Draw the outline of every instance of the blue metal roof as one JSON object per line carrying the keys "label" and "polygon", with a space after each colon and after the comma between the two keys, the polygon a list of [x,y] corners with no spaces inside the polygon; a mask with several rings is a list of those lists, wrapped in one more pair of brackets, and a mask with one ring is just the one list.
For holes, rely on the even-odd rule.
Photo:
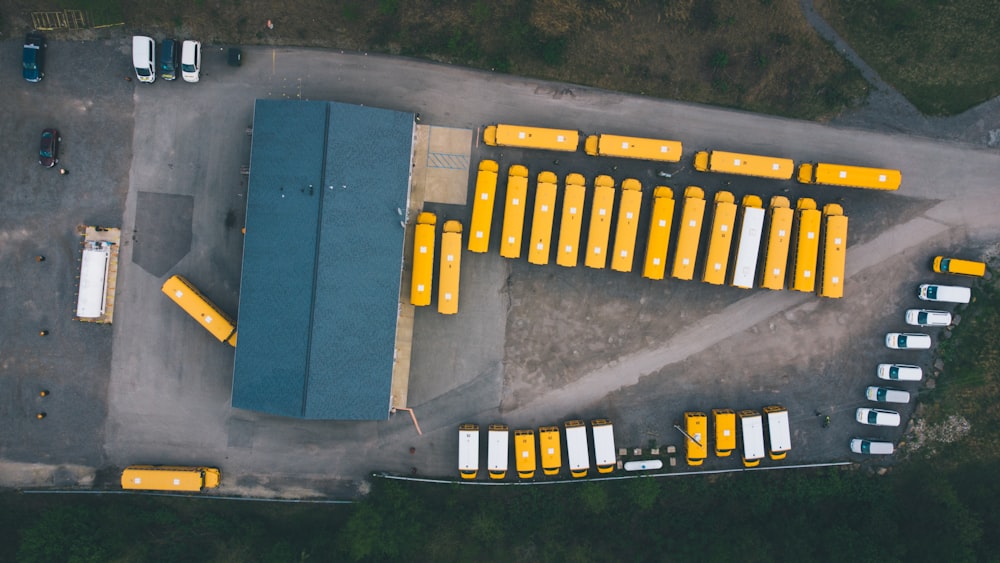
{"label": "blue metal roof", "polygon": [[409,185],[414,114],[331,102],[257,100],[255,107],[238,330],[232,402],[235,408],[313,419],[380,420],[388,417],[404,234],[396,209],[405,209]]}

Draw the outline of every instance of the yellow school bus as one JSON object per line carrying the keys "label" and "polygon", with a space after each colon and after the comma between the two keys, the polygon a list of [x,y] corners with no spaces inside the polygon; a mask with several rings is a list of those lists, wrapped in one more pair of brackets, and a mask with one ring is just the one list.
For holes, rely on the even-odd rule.
{"label": "yellow school bus", "polygon": [[736,449],[736,413],[730,409],[713,409],[712,412],[715,435],[715,453],[717,457],[728,457]]}
{"label": "yellow school bus", "polygon": [[705,413],[701,412],[684,412],[685,441],[686,447],[686,460],[689,466],[701,466],[707,456],[707,442],[708,438],[707,429],[707,417]]}
{"label": "yellow school bus", "polygon": [[422,212],[418,215],[417,224],[415,230],[410,302],[415,306],[425,306],[430,304],[431,298],[435,244],[436,215],[430,212]]}
{"label": "yellow school bus", "polygon": [[133,465],[125,468],[121,477],[121,485],[123,489],[130,490],[172,491],[198,492],[205,489],[218,487],[221,479],[221,474],[218,468],[204,467]]}
{"label": "yellow school bus", "polygon": [[519,258],[521,250],[521,240],[522,236],[527,194],[528,172],[527,168],[521,165],[512,165],[509,170],[506,194],[506,200],[500,245],[500,255],[507,258]]}
{"label": "yellow school bus", "polygon": [[476,183],[475,195],[470,226],[470,234],[468,244],[468,250],[472,252],[483,253],[487,252],[489,243],[492,221],[496,188],[498,177],[498,162],[491,160],[482,160],[479,164]]}
{"label": "yellow school bus", "polygon": [[622,191],[617,220],[611,266],[612,270],[623,272],[631,272],[633,264],[633,258],[643,194],[640,182],[635,179],[629,178],[622,181]]}
{"label": "yellow school bus", "polygon": [[234,347],[236,343],[236,327],[233,321],[184,278],[178,275],[174,275],[166,280],[161,288],[163,293],[169,297],[189,315],[197,321],[217,339]]}
{"label": "yellow school bus", "polygon": [[795,236],[792,244],[791,285],[792,290],[807,292],[813,292],[815,288],[816,267],[818,254],[819,240],[819,234],[822,214],[816,207],[816,202],[810,198],[799,198],[796,205],[796,219]]}
{"label": "yellow school bus", "polygon": [[456,314],[458,310],[462,243],[462,224],[456,220],[450,220],[444,223],[441,247],[441,256],[439,272],[438,312],[442,314]]}
{"label": "yellow school bus", "polygon": [[557,264],[567,267],[573,267],[577,265],[582,225],[582,219],[586,192],[584,176],[577,173],[571,173],[566,178],[566,184],[563,202],[557,253]]}
{"label": "yellow school bus", "polygon": [[535,437],[533,429],[515,430],[515,443],[516,469],[519,477],[523,479],[530,479],[534,477],[536,468],[535,445]]}
{"label": "yellow school bus", "polygon": [[737,209],[734,196],[730,191],[720,191],[715,194],[715,203],[708,247],[702,280],[703,282],[716,285],[722,285],[725,281]]}
{"label": "yellow school bus", "polygon": [[741,217],[739,230],[736,242],[736,252],[731,275],[730,286],[748,289],[753,288],[755,280],[765,216],[763,202],[760,197],[752,194],[746,194],[742,200]]}
{"label": "yellow school bus", "polygon": [[985,276],[986,268],[986,264],[982,262],[953,258],[942,256],[936,256],[933,261],[933,271],[938,273],[957,274],[977,277],[981,277]]}
{"label": "yellow school bus", "polygon": [[831,203],[825,205],[823,209],[823,250],[818,291],[818,296],[832,298],[841,298],[843,294],[846,254],[848,219],[843,213],[842,206]]}
{"label": "yellow school bus", "polygon": [[701,234],[701,230],[705,207],[704,192],[699,186],[688,186],[684,193],[684,202],[675,251],[671,276],[678,279],[689,280],[693,279],[695,263]]}
{"label": "yellow school bus", "polygon": [[900,170],[874,168],[825,163],[804,163],[799,166],[797,179],[800,183],[886,190],[897,190],[901,183],[901,174]]}
{"label": "yellow school bus", "polygon": [[590,155],[629,158],[654,161],[671,162],[678,162],[682,154],[682,143],[678,141],[601,134],[587,137],[585,141],[585,152]]}
{"label": "yellow school bus", "polygon": [[794,212],[790,207],[790,201],[785,196],[773,196],[770,201],[770,209],[767,242],[765,247],[764,264],[761,275],[761,287],[773,290],[784,290],[788,254],[791,240]]}
{"label": "yellow school bus", "polygon": [[615,196],[615,182],[610,176],[600,175],[595,179],[595,183],[587,242],[587,252],[584,263],[589,268],[602,269],[606,267],[607,259],[607,247],[610,234],[610,229]]}
{"label": "yellow school bus", "polygon": [[557,177],[553,172],[543,171],[538,175],[534,209],[529,243],[528,263],[543,265],[549,263],[551,235],[555,214],[555,205],[557,194]]}
{"label": "yellow school bus", "polygon": [[533,127],[518,125],[499,124],[486,127],[484,131],[484,143],[491,146],[502,146],[559,151],[574,152],[578,149],[579,141],[579,131],[571,130]]}
{"label": "yellow school bus", "polygon": [[791,179],[794,172],[794,163],[791,159],[720,151],[701,151],[695,154],[694,166],[696,170],[704,172],[715,172],[759,177],[786,180]]}
{"label": "yellow school bus", "polygon": [[539,436],[542,472],[546,475],[557,475],[561,468],[562,462],[560,438],[560,429],[556,426],[539,427]]}
{"label": "yellow school bus", "polygon": [[675,203],[673,199],[673,192],[668,186],[657,186],[653,191],[653,203],[642,276],[651,279],[660,280],[664,277]]}

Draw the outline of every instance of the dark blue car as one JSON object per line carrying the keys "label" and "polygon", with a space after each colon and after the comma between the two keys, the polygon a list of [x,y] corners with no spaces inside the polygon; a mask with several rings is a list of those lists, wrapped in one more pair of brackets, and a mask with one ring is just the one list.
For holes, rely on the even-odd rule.
{"label": "dark blue car", "polygon": [[27,34],[25,38],[23,50],[23,75],[24,79],[30,82],[40,82],[44,76],[44,53],[46,46],[44,37],[36,31],[32,31]]}

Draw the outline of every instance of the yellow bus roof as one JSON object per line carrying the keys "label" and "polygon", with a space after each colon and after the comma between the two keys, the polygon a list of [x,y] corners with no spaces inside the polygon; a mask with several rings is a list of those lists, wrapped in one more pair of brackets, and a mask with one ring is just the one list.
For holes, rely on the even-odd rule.
{"label": "yellow bus roof", "polygon": [[199,491],[203,488],[212,488],[217,487],[220,481],[220,471],[216,468],[187,467],[167,466],[149,466],[135,465],[125,468],[122,474],[121,483],[123,489],[138,490],[183,491],[194,492]]}
{"label": "yellow bus roof", "polygon": [[454,314],[458,312],[462,240],[462,226],[460,222],[455,220],[450,220],[445,223],[442,237],[439,273],[438,312],[442,314]]}
{"label": "yellow bus roof", "polygon": [[712,151],[710,155],[709,169],[713,172],[718,172],[786,180],[791,178],[794,171],[794,162],[790,159],[776,157],[720,151]]}
{"label": "yellow bus roof", "polygon": [[495,145],[549,150],[573,152],[577,150],[579,143],[579,132],[574,130],[534,127],[519,125],[497,124],[495,131]]}
{"label": "yellow bus roof", "polygon": [[425,306],[430,304],[433,274],[436,217],[433,213],[423,212],[418,217],[417,224],[415,228],[411,280],[411,290],[410,301],[413,306]]}
{"label": "yellow bus roof", "polygon": [[717,455],[727,455],[736,448],[736,413],[730,409],[713,409],[712,412],[715,431],[715,450]]}
{"label": "yellow bus roof", "polygon": [[539,427],[539,440],[540,444],[541,463],[543,471],[546,475],[552,475],[557,474],[562,465],[562,461],[560,440],[560,429],[555,426]]}
{"label": "yellow bus roof", "polygon": [[521,241],[522,237],[527,195],[528,173],[527,169],[521,165],[512,165],[509,170],[504,217],[502,226],[500,248],[500,255],[507,258],[519,258],[521,251]]}
{"label": "yellow bus roof", "polygon": [[614,181],[610,176],[603,175],[596,177],[587,241],[587,252],[584,262],[587,267],[602,269],[606,267],[607,263],[608,245],[615,194]]}
{"label": "yellow bus roof", "polygon": [[682,158],[682,143],[678,141],[665,140],[648,138],[601,134],[597,140],[596,154],[604,156],[629,158],[654,161],[677,162]]}
{"label": "yellow bus roof", "polygon": [[217,339],[222,343],[231,338],[235,330],[235,325],[232,320],[202,294],[182,276],[174,275],[167,279],[161,288],[163,293],[169,297],[189,315],[197,321]]}
{"label": "yellow bus roof", "polygon": [[818,293],[821,297],[838,298],[843,296],[844,279],[845,271],[848,218],[840,213],[825,215],[825,222],[823,248],[822,276]]}
{"label": "yellow bus roof", "polygon": [[550,172],[541,172],[538,177],[538,182],[535,195],[535,202],[531,230],[529,237],[528,263],[543,265],[549,263],[552,228],[554,223],[556,199],[557,195],[556,176]]}
{"label": "yellow bus roof", "polygon": [[643,272],[643,277],[651,279],[663,279],[665,271],[668,248],[675,204],[672,190],[665,186],[657,186],[653,192],[654,200],[647,241]]}
{"label": "yellow bus roof", "polygon": [[718,191],[715,196],[715,203],[708,247],[702,280],[703,282],[716,285],[722,285],[725,281],[737,210],[733,193],[726,191]]}
{"label": "yellow bus roof", "polygon": [[707,457],[707,443],[708,439],[707,430],[707,416],[702,412],[684,412],[686,438],[685,436],[686,452],[687,462],[692,465],[700,465],[701,461]]}
{"label": "yellow bus roof", "polygon": [[671,275],[675,278],[689,280],[693,279],[695,263],[701,234],[702,222],[706,203],[701,189],[695,186],[690,186],[686,188],[681,220],[679,227]]}
{"label": "yellow bus roof", "polygon": [[623,272],[631,272],[633,264],[633,257],[643,196],[640,181],[630,178],[622,181],[622,193],[619,206],[611,264],[611,269]]}
{"label": "yellow bus roof", "polygon": [[821,212],[813,208],[806,207],[797,210],[797,218],[798,222],[794,248],[792,250],[793,265],[791,289],[798,291],[812,292],[815,288],[816,268],[818,255],[820,227],[822,216]]}
{"label": "yellow bus roof", "polygon": [[774,290],[784,290],[788,254],[791,240],[794,212],[788,205],[788,200],[782,196],[774,196],[771,201],[770,220],[768,236],[765,248],[764,264],[761,279],[761,287]]}
{"label": "yellow bus roof", "polygon": [[838,164],[820,163],[815,166],[815,178],[817,184],[850,187],[889,190],[897,190],[901,183],[901,174],[900,170],[863,167]]}
{"label": "yellow bus roof", "polygon": [[496,161],[484,160],[480,162],[476,185],[470,228],[470,234],[468,242],[468,250],[472,252],[483,253],[487,252],[489,243],[494,205],[494,201],[498,176],[498,166]]}
{"label": "yellow bus roof", "polygon": [[566,267],[573,267],[577,265],[582,225],[582,215],[585,201],[586,191],[582,176],[574,173],[567,176],[563,203],[557,251],[557,264]]}
{"label": "yellow bus roof", "polygon": [[536,469],[535,444],[535,438],[533,430],[515,430],[514,443],[515,441],[516,470],[521,478],[532,478]]}

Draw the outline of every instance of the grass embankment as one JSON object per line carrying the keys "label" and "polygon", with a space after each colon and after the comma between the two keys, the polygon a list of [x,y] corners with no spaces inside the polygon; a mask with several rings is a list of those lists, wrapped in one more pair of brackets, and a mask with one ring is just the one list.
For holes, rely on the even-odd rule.
{"label": "grass embankment", "polygon": [[[863,101],[867,90],[861,75],[818,37],[805,20],[797,0],[694,0],[660,1],[612,0],[393,0],[365,1],[289,0],[269,8],[257,2],[217,2],[170,0],[155,2],[124,2],[120,0],[62,0],[63,8],[76,7],[105,13],[122,10],[126,32],[198,38],[207,44],[255,44],[298,45],[401,54],[519,75],[570,82],[618,91],[725,106],[808,119],[824,119]],[[26,11],[33,9],[25,0],[5,0]]]}
{"label": "grass embankment", "polygon": [[977,283],[973,290],[974,302],[962,309],[960,323],[952,330],[951,337],[939,343],[939,353],[944,366],[933,390],[922,392],[920,398],[923,405],[917,427],[917,443],[922,434],[927,444],[917,450],[918,457],[933,458],[936,464],[952,467],[985,462],[1000,463],[1000,287],[996,279]]}
{"label": "grass embankment", "polygon": [[1000,5],[996,0],[876,0],[865,2],[846,0],[816,0],[817,8],[859,54],[867,62],[922,112],[929,115],[950,115],[959,113],[1000,94]]}

